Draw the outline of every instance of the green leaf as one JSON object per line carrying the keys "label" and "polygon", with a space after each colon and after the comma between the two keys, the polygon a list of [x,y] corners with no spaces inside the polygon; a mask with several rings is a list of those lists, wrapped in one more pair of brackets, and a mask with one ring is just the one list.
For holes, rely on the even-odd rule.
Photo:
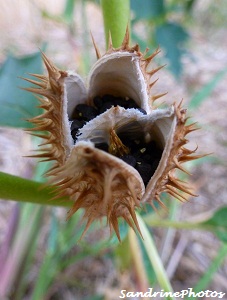
{"label": "green leaf", "polygon": [[21,89],[18,87],[27,87],[32,85],[27,82],[23,81],[17,77],[25,77],[29,78],[28,73],[42,73],[42,64],[40,52],[35,54],[27,56],[20,58],[9,56],[6,60],[2,66],[0,70],[0,103],[1,107],[0,114],[0,126],[23,127],[32,127],[32,125],[25,120],[33,117],[40,114],[41,110],[37,108],[38,102],[36,98],[32,94]]}
{"label": "green leaf", "polygon": [[188,39],[188,34],[183,27],[176,23],[172,23],[168,22],[157,27],[155,31],[155,37],[156,41],[160,46],[164,48],[166,52],[165,54],[170,63],[170,68],[173,73],[178,77],[180,76],[182,69],[181,61],[181,57],[184,52],[182,47],[184,42]]}
{"label": "green leaf", "polygon": [[190,101],[189,106],[189,108],[193,109],[197,109],[211,94],[219,82],[223,79],[227,72],[227,71],[226,67],[225,69],[221,71],[216,74],[215,75],[208,84],[204,85],[198,92],[197,91]]}
{"label": "green leaf", "polygon": [[150,19],[161,16],[162,15],[165,13],[164,1],[162,0],[142,0],[144,1],[138,0],[131,0],[131,9],[135,12],[136,18],[137,19]]}
{"label": "green leaf", "polygon": [[76,2],[76,0],[66,0],[65,7],[64,11],[63,16],[67,22],[71,23],[73,21],[74,17],[74,10]]}
{"label": "green leaf", "polygon": [[224,242],[227,242],[227,206],[221,208],[214,213],[212,217],[204,222],[201,223],[201,224],[209,227],[217,236],[220,239]]}

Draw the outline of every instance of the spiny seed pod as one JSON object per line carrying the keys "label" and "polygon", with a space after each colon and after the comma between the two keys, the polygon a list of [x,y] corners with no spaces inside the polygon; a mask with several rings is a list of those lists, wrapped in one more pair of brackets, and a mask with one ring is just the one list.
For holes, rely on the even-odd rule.
{"label": "spiny seed pod", "polygon": [[153,76],[161,67],[148,72],[146,68],[159,51],[146,58],[140,51],[139,46],[129,47],[129,35],[127,30],[123,43],[120,48],[114,49],[110,38],[108,50],[102,57],[95,43],[94,44],[98,60],[90,71],[87,88],[79,75],[71,71],[61,71],[42,53],[43,60],[48,72],[48,76],[31,74],[39,80],[25,79],[39,87],[37,88],[26,88],[31,92],[40,95],[41,108],[45,110],[44,114],[28,120],[36,125],[31,131],[44,131],[49,134],[34,134],[46,140],[41,144],[41,154],[33,155],[48,161],[53,160],[54,164],[46,175],[51,178],[50,183],[57,187],[57,196],[68,196],[72,201],[72,207],[68,213],[69,218],[79,209],[83,208],[85,212],[84,216],[87,220],[86,231],[94,220],[106,217],[110,228],[115,230],[119,241],[120,237],[118,225],[118,218],[122,217],[132,228],[136,227],[140,231],[135,212],[135,208],[146,202],[153,206],[153,201],[158,201],[161,205],[160,193],[166,192],[181,201],[187,199],[184,194],[194,195],[188,185],[173,175],[176,169],[188,172],[182,167],[182,163],[201,157],[185,147],[188,141],[185,136],[192,131],[196,130],[194,124],[186,125],[186,110],[182,108],[180,104],[174,104],[166,109],[157,109],[153,108],[153,102],[164,94],[156,95],[152,94],[152,87],[156,81],[152,81]]}

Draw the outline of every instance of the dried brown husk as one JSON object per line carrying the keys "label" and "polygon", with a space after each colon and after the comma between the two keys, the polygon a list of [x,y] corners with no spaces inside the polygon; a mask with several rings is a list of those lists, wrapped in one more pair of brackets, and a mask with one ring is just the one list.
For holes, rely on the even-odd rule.
{"label": "dried brown husk", "polygon": [[[40,95],[41,108],[45,110],[44,114],[28,120],[36,125],[31,131],[45,131],[49,134],[33,134],[45,139],[40,148],[41,153],[33,156],[41,158],[46,161],[54,160],[52,168],[45,174],[50,178],[50,183],[57,187],[58,196],[68,196],[72,201],[72,207],[68,214],[70,218],[78,209],[83,208],[85,212],[84,217],[87,221],[86,231],[94,220],[106,217],[109,226],[115,230],[120,241],[120,236],[118,224],[118,220],[121,216],[132,228],[136,227],[140,231],[136,217],[135,209],[145,203],[153,204],[155,200],[161,204],[160,193],[166,192],[181,201],[185,201],[188,195],[195,196],[188,184],[178,179],[175,174],[176,168],[187,173],[181,164],[202,156],[195,155],[196,149],[192,151],[184,147],[188,141],[185,136],[196,129],[195,124],[187,125],[186,110],[182,108],[181,104],[174,104],[166,109],[154,109],[153,102],[165,94],[154,95],[152,88],[156,81],[151,78],[161,67],[156,68],[148,72],[147,68],[159,51],[146,58],[140,51],[139,46],[130,47],[128,32],[126,32],[125,38],[120,48],[114,49],[110,40],[108,51],[102,57],[95,43],[94,44],[98,60],[90,71],[87,88],[79,75],[71,71],[59,71],[46,56],[42,53],[43,60],[48,72],[47,76],[31,74],[39,80],[25,79],[39,87],[37,88],[26,88],[30,92]],[[146,186],[137,170],[119,158],[117,154],[126,151],[116,134],[122,131],[132,135],[145,135],[156,142],[163,151],[158,167]],[[111,108],[85,124],[81,130],[75,145],[70,133],[70,120],[76,105],[83,103],[92,105],[94,96],[102,96],[106,94],[134,99],[138,105],[146,111],[148,115],[143,115],[138,109],[125,109],[119,106]],[[111,154],[95,148],[95,142],[108,142],[112,147]]]}

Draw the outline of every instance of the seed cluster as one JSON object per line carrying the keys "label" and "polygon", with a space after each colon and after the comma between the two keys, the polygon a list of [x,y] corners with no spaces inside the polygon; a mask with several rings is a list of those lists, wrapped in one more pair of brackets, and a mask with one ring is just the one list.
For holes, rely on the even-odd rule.
{"label": "seed cluster", "polygon": [[[123,155],[118,155],[122,160],[136,169],[140,174],[143,180],[145,185],[146,185],[151,177],[154,173],[159,163],[162,154],[162,150],[156,145],[155,141],[146,142],[144,137],[137,138],[127,135],[127,133],[119,133],[118,136],[123,145],[129,149],[128,153]],[[86,123],[113,106],[120,106],[126,109],[133,108],[137,109],[146,115],[146,111],[140,108],[133,99],[127,98],[117,97],[110,95],[105,95],[102,97],[98,96],[93,99],[94,106],[90,106],[85,104],[78,104],[75,108],[72,119],[71,128],[71,134],[75,142],[77,138],[78,130],[83,127]],[[110,146],[106,143],[96,143],[95,147],[104,151],[110,152]]]}
{"label": "seed cluster", "polygon": [[132,108],[136,108],[137,109],[143,113],[146,114],[145,110],[140,108],[133,99],[120,97],[116,97],[108,94],[102,97],[98,96],[96,96],[93,100],[94,106],[92,106],[85,104],[79,104],[76,106],[71,119],[72,123],[71,124],[71,134],[74,140],[75,141],[76,141],[76,137],[78,130],[84,126],[86,122],[87,122],[109,109],[113,106],[120,106],[126,109]]}
{"label": "seed cluster", "polygon": [[130,149],[130,154],[122,156],[121,159],[135,168],[140,174],[143,180],[145,185],[146,185],[156,170],[162,155],[162,151],[157,145],[155,141],[151,141],[147,144],[142,136],[140,139],[121,138],[121,136],[119,136],[122,141],[122,143]]}

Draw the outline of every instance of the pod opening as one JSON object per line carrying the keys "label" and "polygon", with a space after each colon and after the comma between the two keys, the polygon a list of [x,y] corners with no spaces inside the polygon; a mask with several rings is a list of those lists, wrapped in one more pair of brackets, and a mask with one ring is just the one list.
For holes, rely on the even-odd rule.
{"label": "pod opening", "polygon": [[95,147],[99,149],[107,152],[113,155],[118,157],[128,164],[136,169],[139,173],[145,185],[146,186],[151,178],[155,172],[158,166],[162,156],[163,150],[159,145],[156,139],[150,137],[145,133],[139,132],[132,135],[127,132],[120,132],[118,133],[113,130],[110,133],[109,143],[104,142],[102,143],[96,143]]}
{"label": "pod opening", "polygon": [[140,66],[139,59],[138,55],[127,52],[122,52],[116,53],[109,54],[103,57],[96,63],[91,71],[89,81],[89,90],[88,95],[91,103],[95,102],[96,97],[101,97],[108,95],[125,99],[132,99],[136,104],[138,108],[144,108],[147,112],[147,105],[148,101],[147,88],[146,82]]}
{"label": "pod opening", "polygon": [[[110,109],[104,113],[99,115],[86,124],[86,121],[78,119],[84,117],[85,113],[79,114],[77,119],[72,122],[72,125],[76,126],[71,133],[75,141],[91,141],[97,149],[101,150],[121,159],[126,163],[133,167],[138,171],[146,186],[154,174],[158,167],[162,158],[164,150],[166,152],[167,141],[172,129],[174,118],[172,110],[168,110],[161,112],[157,110],[151,114],[146,115],[136,109],[126,109],[118,107]],[[83,125],[78,125],[78,122]]]}
{"label": "pod opening", "polygon": [[[143,127],[141,123],[137,122],[131,122],[124,126],[117,127],[113,127],[106,132],[105,130],[94,129],[86,139],[92,141],[97,149],[104,151],[112,155],[121,159],[126,163],[136,169],[139,173],[145,185],[146,186],[158,167],[164,149],[164,145],[160,141],[162,137],[159,132],[155,130],[150,132],[145,132]],[[83,136],[83,133],[80,137],[80,141]],[[73,136],[73,130],[72,133]]]}

